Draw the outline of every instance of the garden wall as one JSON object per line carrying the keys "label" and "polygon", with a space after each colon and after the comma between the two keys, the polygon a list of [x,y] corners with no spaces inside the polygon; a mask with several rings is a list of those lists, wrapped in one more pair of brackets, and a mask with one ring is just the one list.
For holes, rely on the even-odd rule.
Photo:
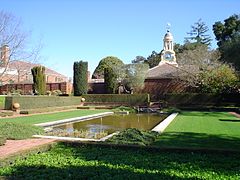
{"label": "garden wall", "polygon": [[50,96],[9,96],[5,97],[5,109],[7,110],[11,110],[12,108],[12,104],[14,103],[18,103],[20,104],[20,108],[21,110],[32,109],[40,108],[53,107],[58,107],[67,106],[80,105],[81,101],[81,97],[68,97]]}

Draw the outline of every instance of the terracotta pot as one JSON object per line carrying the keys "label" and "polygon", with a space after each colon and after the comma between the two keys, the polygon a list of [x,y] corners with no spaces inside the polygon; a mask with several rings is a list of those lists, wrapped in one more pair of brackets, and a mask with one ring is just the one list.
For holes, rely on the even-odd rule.
{"label": "terracotta pot", "polygon": [[16,110],[20,108],[20,104],[18,103],[14,103],[12,107],[14,107],[12,108]]}

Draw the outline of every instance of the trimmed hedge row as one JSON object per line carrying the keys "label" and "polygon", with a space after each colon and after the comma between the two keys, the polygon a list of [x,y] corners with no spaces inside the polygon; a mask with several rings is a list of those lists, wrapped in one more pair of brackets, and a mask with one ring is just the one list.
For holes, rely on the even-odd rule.
{"label": "trimmed hedge row", "polygon": [[163,98],[164,101],[167,102],[167,105],[172,106],[216,106],[240,106],[240,94],[217,94],[219,95],[213,94],[209,94],[189,93],[185,93],[183,94],[166,94]]}
{"label": "trimmed hedge row", "polygon": [[5,109],[7,110],[11,110],[12,108],[12,104],[17,103],[21,104],[20,105],[20,109],[22,110],[31,109],[41,108],[52,107],[58,107],[67,106],[80,105],[81,101],[81,97],[67,97],[49,96],[7,96],[5,99]]}
{"label": "trimmed hedge row", "polygon": [[5,144],[6,142],[6,138],[2,136],[0,136],[0,146]]}
{"label": "trimmed hedge row", "polygon": [[149,95],[150,94],[89,94],[85,95],[82,95],[83,98],[85,98],[86,102],[97,103],[122,103],[127,104],[132,106],[133,105],[146,105],[150,102]]}

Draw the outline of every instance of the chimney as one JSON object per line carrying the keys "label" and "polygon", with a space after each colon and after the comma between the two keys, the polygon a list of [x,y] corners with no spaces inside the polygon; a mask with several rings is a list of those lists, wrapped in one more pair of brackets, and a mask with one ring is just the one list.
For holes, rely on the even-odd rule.
{"label": "chimney", "polygon": [[10,52],[9,47],[8,45],[3,45],[1,48],[1,64],[6,65],[7,65],[7,64],[9,60],[9,50]]}

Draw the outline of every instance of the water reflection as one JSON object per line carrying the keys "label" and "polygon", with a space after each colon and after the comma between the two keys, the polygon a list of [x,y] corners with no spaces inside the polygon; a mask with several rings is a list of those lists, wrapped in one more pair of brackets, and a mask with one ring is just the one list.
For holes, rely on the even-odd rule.
{"label": "water reflection", "polygon": [[66,130],[69,132],[77,130],[77,131],[84,130],[94,134],[97,133],[106,132],[109,134],[113,133],[113,132],[129,128],[136,128],[142,130],[150,130],[153,128],[163,120],[166,116],[167,115],[151,114],[131,114],[127,115],[113,115],[99,118],[85,121],[83,122],[79,122],[69,123],[64,125],[60,125],[53,128],[54,129],[61,129]]}

